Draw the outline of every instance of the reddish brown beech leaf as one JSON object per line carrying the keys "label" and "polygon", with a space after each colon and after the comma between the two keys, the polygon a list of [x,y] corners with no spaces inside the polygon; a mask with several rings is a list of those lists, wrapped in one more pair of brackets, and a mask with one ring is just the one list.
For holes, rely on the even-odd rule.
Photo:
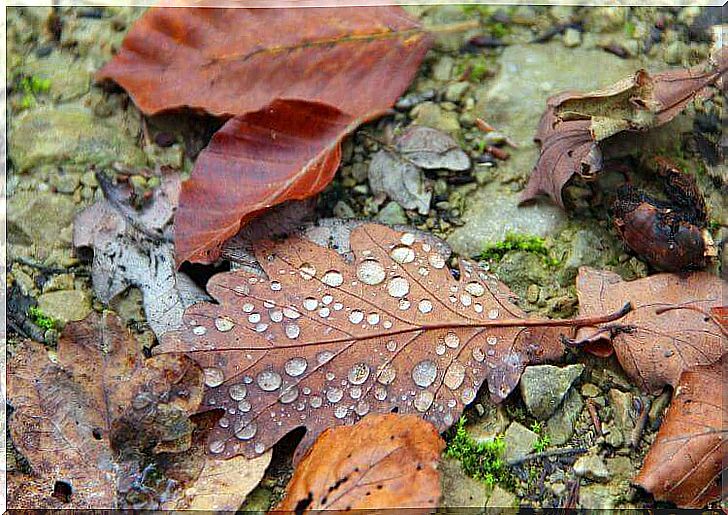
{"label": "reddish brown beech leaf", "polygon": [[359,122],[328,105],[292,100],[277,100],[262,110],[231,119],[213,137],[209,145],[198,157],[190,179],[183,183],[174,222],[176,259],[179,264],[186,260],[205,263],[214,262],[220,254],[222,244],[237,233],[240,227],[261,211],[286,201],[311,197],[325,188],[333,178],[340,161],[340,142]]}
{"label": "reddish brown beech leaf", "polygon": [[671,70],[652,75],[643,70],[604,89],[588,93],[562,92],[550,98],[534,138],[541,148],[541,152],[527,185],[521,196],[521,202],[527,202],[541,195],[547,195],[557,204],[563,208],[562,189],[575,174],[589,180],[593,180],[601,169],[602,159],[599,143],[616,134],[625,131],[643,132],[669,122],[687,106],[695,97],[710,95],[709,86],[722,79],[728,69],[728,49],[722,48],[711,61],[688,69]]}
{"label": "reddish brown beech leaf", "polygon": [[97,80],[117,82],[129,93],[138,107],[147,115],[187,107],[226,117],[257,111],[279,98],[292,98],[329,104],[356,118],[370,119],[385,111],[408,86],[430,44],[431,38],[418,23],[399,7],[250,9],[240,8],[204,8],[215,2],[202,1],[199,8],[163,7],[149,9],[129,31],[117,56],[96,74]]}
{"label": "reddish brown beech leaf", "polygon": [[253,457],[265,451],[294,428],[305,426],[307,431],[301,451],[309,446],[320,432],[330,426],[353,423],[370,412],[418,413],[441,431],[452,425],[486,378],[492,398],[502,400],[514,389],[526,364],[558,359],[563,351],[560,334],[572,335],[574,326],[590,324],[589,320],[530,320],[513,303],[513,295],[493,277],[463,260],[456,281],[441,255],[419,237],[374,224],[362,224],[352,231],[350,241],[353,258],[347,263],[336,252],[295,237],[279,242],[258,242],[254,253],[269,279],[243,271],[219,274],[210,279],[207,290],[219,303],[201,303],[187,308],[181,330],[165,333],[157,352],[188,352],[204,369],[207,386],[203,409],[224,408],[225,414],[209,439],[210,453],[230,457],[241,453]]}
{"label": "reddish brown beech leaf", "polygon": [[355,425],[329,429],[322,433],[297,467],[287,489],[286,496],[275,509],[299,513],[323,510],[354,510],[377,509],[436,508],[441,494],[440,474],[437,469],[440,456],[445,444],[434,426],[413,415],[373,414],[366,417]]}
{"label": "reddish brown beech leaf", "polygon": [[[647,391],[657,392],[666,384],[676,386],[682,372],[691,366],[712,364],[728,349],[728,335],[709,310],[723,305],[727,283],[710,273],[700,272],[685,275],[671,274],[659,274],[626,283],[615,273],[582,268],[577,278],[577,287],[581,316],[602,313],[630,301],[634,309],[618,322],[602,326],[601,338],[610,339],[609,327],[613,335],[611,341],[621,365],[640,387]],[[577,336],[593,340],[594,328],[581,328]]]}
{"label": "reddish brown beech leaf", "polygon": [[728,414],[724,397],[727,355],[723,355],[720,360],[710,365],[694,367],[682,373],[672,401],[655,441],[645,459],[643,467],[634,482],[652,493],[659,500],[671,501],[681,508],[704,508],[708,503],[719,500],[721,496],[721,473],[728,456],[725,421]]}

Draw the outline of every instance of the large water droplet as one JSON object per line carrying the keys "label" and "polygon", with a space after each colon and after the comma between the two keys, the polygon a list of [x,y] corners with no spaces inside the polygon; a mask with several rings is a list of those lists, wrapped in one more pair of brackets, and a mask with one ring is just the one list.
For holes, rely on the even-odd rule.
{"label": "large water droplet", "polygon": [[349,393],[350,397],[355,400],[360,398],[362,394],[362,390],[360,386],[355,386],[351,388],[350,387]]}
{"label": "large water droplet", "polygon": [[475,399],[476,395],[476,393],[474,389],[470,388],[464,388],[461,394],[461,398],[462,402],[466,405],[470,403]]}
{"label": "large water droplet", "polygon": [[348,378],[351,383],[357,385],[363,384],[368,378],[370,373],[370,368],[367,364],[363,363],[358,363],[351,368],[348,375]]}
{"label": "large water droplet", "polygon": [[245,398],[247,394],[247,389],[246,385],[242,384],[235,384],[229,387],[228,392],[232,400],[239,401]]}
{"label": "large water droplet", "polygon": [[404,277],[397,276],[389,280],[387,286],[387,290],[390,295],[395,298],[400,298],[406,296],[409,292],[410,287],[409,283]]}
{"label": "large water droplet", "polygon": [[424,314],[430,313],[432,311],[433,307],[431,301],[427,299],[424,299],[419,302],[418,307],[419,311]]}
{"label": "large water droplet", "polygon": [[350,313],[348,318],[350,322],[354,324],[358,324],[363,321],[364,317],[364,313],[362,311],[358,310],[354,310]]}
{"label": "large water droplet", "polygon": [[416,365],[412,370],[412,378],[416,385],[421,387],[426,388],[432,384],[436,378],[437,374],[437,366],[433,361],[427,360],[423,360]]}
{"label": "large water droplet", "polygon": [[445,260],[441,254],[437,253],[430,253],[428,256],[428,260],[431,266],[437,269],[442,269],[445,265]]}
{"label": "large water droplet", "polygon": [[497,344],[498,342],[497,336],[491,335],[489,336],[488,336],[486,340],[488,344],[489,345],[493,346]]}
{"label": "large water droplet", "polygon": [[481,348],[473,348],[472,353],[473,359],[478,362],[482,362],[485,358],[485,356]]}
{"label": "large water droplet", "polygon": [[294,402],[298,397],[299,393],[299,389],[295,385],[291,385],[291,386],[284,388],[281,393],[279,397],[279,402],[284,404],[288,404]]}
{"label": "large water droplet", "polygon": [[280,310],[275,309],[269,311],[269,317],[272,322],[276,323],[280,323],[283,319],[283,312]]}
{"label": "large water droplet", "polygon": [[310,399],[309,403],[312,408],[316,409],[321,407],[323,402],[322,398],[318,396],[312,396]]}
{"label": "large water droplet", "polygon": [[317,361],[321,366],[329,361],[334,357],[334,353],[330,351],[322,351],[317,354]]}
{"label": "large water droplet", "polygon": [[469,294],[465,293],[464,293],[460,295],[460,300],[463,305],[463,306],[468,307],[472,304],[472,298]]}
{"label": "large water droplet", "polygon": [[261,321],[261,317],[260,313],[251,313],[248,317],[248,321],[253,324],[257,324]]}
{"label": "large water droplet", "polygon": [[428,390],[423,390],[418,393],[415,398],[413,403],[416,409],[421,412],[425,412],[429,409],[433,402],[434,398],[434,394]]}
{"label": "large water droplet", "polygon": [[456,348],[458,347],[460,343],[460,339],[458,335],[456,333],[452,332],[448,332],[445,337],[444,340],[446,345],[451,348]]}
{"label": "large water droplet", "polygon": [[327,307],[325,306],[321,308],[318,313],[321,318],[328,318],[330,315],[330,309]]}
{"label": "large water droplet", "polygon": [[211,453],[215,454],[219,454],[223,452],[225,448],[225,441],[221,440],[218,440],[211,442],[209,448]]}
{"label": "large water droplet", "polygon": [[293,319],[298,319],[301,315],[295,308],[289,307],[287,307],[283,309],[283,314],[286,318]]}
{"label": "large water droplet", "polygon": [[238,410],[244,413],[250,412],[251,406],[252,408],[251,403],[247,400],[241,400],[238,404]]}
{"label": "large water droplet", "polygon": [[284,367],[287,374],[292,377],[297,377],[303,374],[306,370],[308,365],[307,360],[301,357],[296,357],[287,361]]}
{"label": "large water droplet", "polygon": [[303,306],[306,310],[311,311],[313,311],[317,309],[318,305],[318,300],[312,297],[308,297],[304,299]]}
{"label": "large water droplet", "polygon": [[459,388],[462,384],[465,378],[465,374],[466,370],[465,366],[458,362],[453,362],[448,368],[443,379],[444,384],[449,388],[453,390]]}
{"label": "large water droplet", "polygon": [[377,313],[369,313],[367,316],[367,323],[373,326],[378,324],[380,320],[380,315]]}
{"label": "large water droplet", "polygon": [[267,370],[259,373],[256,378],[256,382],[261,389],[265,391],[273,391],[277,389],[281,386],[282,382],[282,378],[276,371]]}
{"label": "large water droplet", "polygon": [[195,326],[192,331],[195,335],[201,336],[205,334],[206,334],[207,330],[204,326]]}
{"label": "large water droplet", "polygon": [[377,381],[382,384],[385,385],[391,384],[396,378],[396,369],[391,363],[387,363],[382,366],[379,370],[377,376]]}
{"label": "large water droplet", "polygon": [[335,387],[331,387],[326,392],[326,397],[329,402],[333,403],[337,403],[342,399],[343,395],[343,390]]}
{"label": "large water droplet", "polygon": [[357,276],[362,283],[369,285],[377,285],[384,281],[386,274],[384,267],[376,260],[369,259],[360,263],[357,269]]}
{"label": "large water droplet", "polygon": [[327,285],[332,287],[336,287],[340,286],[343,282],[343,275],[339,271],[333,270],[328,270],[322,278],[322,282]]}
{"label": "large water droplet", "polygon": [[215,319],[215,327],[221,332],[227,332],[231,330],[234,326],[234,322],[227,318],[222,317]]}
{"label": "large water droplet", "polygon": [[244,305],[243,303],[242,310],[246,313],[251,313],[255,308],[255,306],[251,303],[245,303]]}
{"label": "large water droplet", "polygon": [[491,319],[495,319],[498,317],[499,313],[497,309],[490,309],[488,313],[488,318]]}
{"label": "large water droplet", "polygon": [[386,400],[387,396],[387,392],[386,388],[380,385],[376,385],[374,389],[374,397],[378,400],[382,401]]}
{"label": "large water droplet", "polygon": [[301,277],[305,280],[309,280],[316,276],[316,268],[311,264],[306,262],[299,265],[299,272]]}
{"label": "large water droplet", "polygon": [[398,306],[400,310],[404,311],[408,310],[411,306],[411,302],[409,300],[405,299],[401,299],[399,302],[399,306]]}
{"label": "large water droplet", "polygon": [[204,380],[205,386],[212,387],[216,387],[224,382],[224,373],[220,368],[214,367],[203,368]]}
{"label": "large water droplet", "polygon": [[297,339],[300,334],[300,328],[297,324],[293,323],[290,323],[285,326],[285,332],[286,336],[290,339]]}
{"label": "large water droplet", "polygon": [[479,297],[485,294],[485,287],[481,283],[475,282],[469,282],[465,287],[466,292],[475,297]]}
{"label": "large water droplet", "polygon": [[355,407],[355,410],[356,414],[362,417],[366,415],[369,412],[370,408],[369,404],[365,401],[359,401]]}
{"label": "large water droplet", "polygon": [[404,245],[410,246],[411,245],[415,242],[415,235],[412,233],[405,233],[400,237],[400,242]]}
{"label": "large water droplet", "polygon": [[334,300],[332,295],[328,294],[327,294],[322,297],[322,302],[323,304],[328,306]]}
{"label": "large water droplet", "polygon": [[415,257],[415,253],[413,249],[406,245],[397,245],[391,250],[390,256],[394,261],[401,264],[405,264],[414,261]]}
{"label": "large water droplet", "polygon": [[444,355],[446,351],[446,347],[444,344],[440,343],[439,342],[436,346],[435,350],[436,354],[440,356]]}
{"label": "large water droplet", "polygon": [[348,412],[348,408],[347,407],[343,405],[338,405],[334,410],[334,415],[337,419],[341,419],[345,418]]}
{"label": "large water droplet", "polygon": [[235,429],[234,433],[237,438],[241,440],[248,440],[252,439],[255,435],[257,431],[257,425],[255,422],[251,422],[243,426],[243,421],[239,420],[235,425]]}
{"label": "large water droplet", "polygon": [[259,442],[257,442],[254,446],[254,451],[258,454],[262,454],[265,450],[265,446],[263,443]]}

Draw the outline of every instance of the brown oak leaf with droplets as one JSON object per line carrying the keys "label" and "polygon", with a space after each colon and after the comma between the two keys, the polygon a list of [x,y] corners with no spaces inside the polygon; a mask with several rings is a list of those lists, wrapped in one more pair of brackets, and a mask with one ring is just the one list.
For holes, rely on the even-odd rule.
{"label": "brown oak leaf with droplets", "polygon": [[[268,278],[242,271],[214,275],[207,288],[218,303],[200,303],[187,309],[180,330],[165,334],[156,352],[186,352],[203,367],[207,387],[202,409],[222,409],[226,411],[209,438],[209,452],[218,456],[259,455],[296,427],[306,426],[307,432],[299,454],[327,427],[353,423],[370,412],[415,413],[433,423],[439,431],[447,429],[473,399],[485,379],[492,397],[500,402],[514,389],[526,364],[558,359],[562,354],[561,334],[570,335],[577,325],[593,325],[594,320],[528,320],[506,287],[484,271],[462,259],[456,280],[441,254],[415,234],[397,231],[377,224],[363,224],[352,231],[350,241],[353,257],[346,261],[334,251],[298,238],[256,244],[255,254]],[[619,314],[594,318],[603,321],[619,318]]]}

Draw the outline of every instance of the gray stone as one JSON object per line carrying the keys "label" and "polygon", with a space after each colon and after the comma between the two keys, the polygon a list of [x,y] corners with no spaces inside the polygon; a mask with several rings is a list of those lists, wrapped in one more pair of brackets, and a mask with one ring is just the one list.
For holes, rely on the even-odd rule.
{"label": "gray stone", "polygon": [[11,273],[15,284],[19,287],[22,294],[26,296],[31,296],[36,297],[38,292],[34,281],[31,276],[22,270],[14,266]]}
{"label": "gray stone", "polygon": [[636,414],[633,403],[634,399],[632,394],[628,392],[623,392],[614,388],[609,390],[608,395],[608,401],[612,411],[614,428],[622,434],[625,440],[628,440],[635,427]]}
{"label": "gray stone", "polygon": [[579,46],[581,43],[581,32],[573,28],[567,28],[563,35],[563,43],[566,47],[573,48]]}
{"label": "gray stone", "polygon": [[628,483],[633,479],[635,472],[635,468],[628,456],[618,456],[606,460],[606,466],[610,475],[613,479],[613,481],[619,481]]}
{"label": "gray stone", "polygon": [[147,163],[144,154],[136,145],[133,139],[111,121],[98,119],[88,110],[74,106],[64,106],[59,108],[45,107],[24,112],[11,121],[10,135],[8,143],[8,152],[17,171],[24,171],[45,164],[93,164],[101,168],[116,161],[132,166],[142,166]]}
{"label": "gray stone", "polygon": [[615,496],[609,487],[603,485],[595,484],[581,487],[579,494],[579,507],[584,509],[605,510],[614,510],[616,503]]}
{"label": "gray stone", "polygon": [[57,102],[64,102],[78,98],[89,91],[93,69],[87,63],[76,61],[71,55],[56,51],[45,57],[41,58],[29,57],[22,68],[22,73],[27,76],[31,76],[49,81],[49,88],[48,95]]}
{"label": "gray stone", "polygon": [[476,405],[479,413],[479,417],[469,418],[465,428],[472,439],[479,443],[493,440],[496,436],[502,434],[510,424],[505,410],[502,406],[496,405],[486,396],[482,396]]}
{"label": "gray stone", "polygon": [[390,225],[397,225],[399,224],[404,225],[409,223],[404,210],[397,202],[391,201],[384,206],[375,217],[375,220],[382,223]]}
{"label": "gray stone", "polygon": [[599,396],[601,392],[599,388],[595,385],[591,383],[584,383],[581,388],[581,394],[586,397],[591,398]]}
{"label": "gray stone", "polygon": [[51,185],[59,192],[69,194],[74,192],[80,183],[80,178],[78,174],[59,172],[53,174],[51,177]]}
{"label": "gray stone", "polygon": [[43,285],[43,293],[61,290],[70,290],[74,289],[75,276],[72,274],[59,274],[52,277],[47,281]]}
{"label": "gray stone", "polygon": [[554,415],[547,421],[546,428],[546,433],[549,437],[552,445],[561,445],[565,444],[570,440],[574,433],[576,421],[579,417],[584,406],[582,398],[576,391],[572,389]]}
{"label": "gray stone", "polygon": [[489,497],[490,490],[484,482],[476,480],[466,475],[458,461],[451,458],[444,458],[441,462],[439,468],[441,474],[441,478],[443,496],[441,502],[441,506],[446,508],[484,507]]}
{"label": "gray stone", "polygon": [[460,126],[457,113],[443,110],[440,105],[433,102],[424,102],[412,108],[411,115],[417,124],[422,125],[440,130],[444,132],[455,133],[460,130]]}
{"label": "gray stone", "polygon": [[486,504],[487,512],[488,514],[497,513],[512,513],[514,508],[518,506],[518,502],[515,495],[496,485],[493,490]]}
{"label": "gray stone", "polygon": [[469,82],[465,81],[455,82],[456,83],[451,84],[446,88],[445,95],[446,100],[453,102],[459,102],[467,90],[469,86]]}
{"label": "gray stone", "polygon": [[609,479],[610,475],[606,465],[600,457],[596,455],[586,455],[578,458],[573,466],[574,471],[576,475],[597,481],[606,481]]}
{"label": "gray stone", "polygon": [[442,81],[446,81],[450,80],[451,73],[454,66],[454,60],[449,56],[443,56],[433,65],[432,70],[432,76],[435,80]]}
{"label": "gray stone", "polygon": [[561,403],[574,382],[582,373],[585,365],[579,364],[573,364],[562,368],[550,365],[540,365],[527,367],[520,380],[520,387],[521,395],[528,409],[535,418],[544,420],[552,416]]}
{"label": "gray stone", "polygon": [[345,219],[350,218],[355,218],[356,216],[355,212],[349,205],[349,204],[343,201],[338,201],[335,205],[333,209],[333,213],[336,217]]}
{"label": "gray stone", "polygon": [[48,254],[52,248],[70,247],[71,237],[71,228],[76,207],[70,197],[48,192],[17,192],[8,199],[7,220],[8,242],[12,247],[18,245],[26,246],[32,249],[31,254],[40,257]]}
{"label": "gray stone", "polygon": [[43,313],[65,324],[70,321],[74,321],[83,320],[91,311],[91,301],[89,296],[86,292],[78,290],[62,290],[42,294],[37,300],[38,306]]}
{"label": "gray stone", "polygon": [[507,429],[504,436],[505,449],[504,454],[504,459],[506,463],[514,463],[521,459],[533,451],[534,444],[538,441],[539,437],[535,432],[531,431],[517,422],[512,422]]}

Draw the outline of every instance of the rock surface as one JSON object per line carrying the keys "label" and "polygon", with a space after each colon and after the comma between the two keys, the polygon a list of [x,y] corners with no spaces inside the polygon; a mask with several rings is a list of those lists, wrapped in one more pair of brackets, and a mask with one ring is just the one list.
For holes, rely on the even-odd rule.
{"label": "rock surface", "polygon": [[514,463],[521,459],[533,451],[534,444],[538,441],[539,437],[536,433],[528,429],[517,422],[512,422],[506,430],[504,438],[505,447],[504,456],[505,463]]}
{"label": "rock surface", "polygon": [[561,403],[574,382],[583,373],[584,365],[576,364],[560,368],[552,365],[541,365],[527,367],[521,378],[520,385],[521,395],[528,409],[535,418],[545,420],[553,414]]}

